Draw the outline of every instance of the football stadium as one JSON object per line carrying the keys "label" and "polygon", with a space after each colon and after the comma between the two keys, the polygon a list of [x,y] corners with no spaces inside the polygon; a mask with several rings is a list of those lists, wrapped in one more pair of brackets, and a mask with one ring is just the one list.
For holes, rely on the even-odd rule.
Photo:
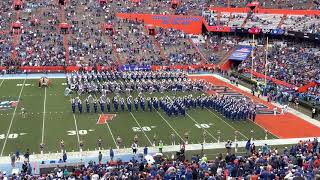
{"label": "football stadium", "polygon": [[320,2],[316,0],[261,0],[255,1],[243,0],[86,0],[2,0],[0,6],[0,179],[93,179],[163,179],[167,180],[194,179],[217,180],[224,179],[266,179],[320,179],[320,146],[318,142],[320,135],[320,30]]}

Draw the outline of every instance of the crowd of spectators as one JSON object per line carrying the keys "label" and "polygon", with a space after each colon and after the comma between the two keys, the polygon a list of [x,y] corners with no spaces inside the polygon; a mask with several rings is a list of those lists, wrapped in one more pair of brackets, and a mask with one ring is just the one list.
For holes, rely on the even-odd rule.
{"label": "crowd of spectators", "polygon": [[[118,162],[112,161],[106,163],[98,162],[100,163],[90,162],[85,166],[80,166],[76,167],[71,171],[63,167],[58,166],[46,174],[36,176],[31,174],[26,165],[21,174],[9,175],[13,178],[20,178],[24,177],[32,179],[60,178],[61,179],[93,179],[91,180],[105,179],[163,179],[167,180],[172,179],[209,179],[207,180],[236,178],[247,179],[292,179],[296,178],[305,179],[320,179],[320,164],[319,143],[317,137],[311,140],[301,141],[289,148],[285,147],[280,149],[270,147],[266,144],[259,148],[255,146],[255,144],[249,140],[245,146],[245,152],[241,154],[233,154],[228,148],[225,156],[220,153],[210,161],[206,155],[194,154],[190,159],[186,159],[184,155],[185,151],[183,148],[178,154],[177,158],[173,159],[166,158],[161,154],[156,154],[151,161],[150,157],[146,158],[133,158],[128,162],[122,162],[119,158]],[[0,171],[0,179],[9,176]]]}
{"label": "crowd of spectators", "polygon": [[162,63],[162,60],[160,54],[160,49],[156,45],[154,38],[148,34],[146,27],[140,22],[122,20],[117,23],[116,32],[117,32],[113,37],[113,39],[116,44],[117,49],[117,53],[119,53],[120,58],[129,64],[136,65],[158,65]]}
{"label": "crowd of spectators", "polygon": [[167,29],[159,28],[156,37],[155,37],[164,51],[165,56],[167,57],[169,62],[171,65],[184,64],[199,64],[201,60],[201,57],[198,52],[196,52],[188,35],[180,31],[179,31],[172,29]]}
{"label": "crowd of spectators", "polygon": [[309,33],[319,33],[320,31],[320,16],[317,15],[313,16],[294,15],[291,15],[286,17],[281,27],[282,28],[286,30],[302,32]]}
{"label": "crowd of spectators", "polygon": [[244,27],[247,28],[256,27],[262,29],[276,29],[278,26],[283,16],[284,15],[274,14],[252,14],[247,20]]}
{"label": "crowd of spectators", "polygon": [[[20,22],[23,28],[20,35],[12,36],[9,33],[1,35],[1,41],[0,47],[2,54],[2,65],[9,66],[53,66],[60,65],[64,59],[63,48],[61,38],[57,33],[56,27],[58,23],[58,8],[53,5],[51,1],[45,2],[34,1],[25,3],[25,9],[18,14],[16,14],[12,11],[10,17],[12,15],[11,22]],[[7,25],[6,30],[10,29],[11,25]]]}
{"label": "crowd of spectators", "polygon": [[205,57],[208,62],[208,63],[219,64],[219,63],[223,58],[226,54],[228,52],[234,47],[238,44],[238,40],[241,38],[235,38],[231,36],[227,36],[215,35],[208,34],[204,36],[205,42],[206,43],[199,43],[198,45],[199,49],[201,52]]}
{"label": "crowd of spectators", "polygon": [[292,31],[299,32],[316,34],[320,32],[320,19],[319,15],[293,15],[275,14],[253,13],[217,12],[206,10],[202,12],[202,14],[209,26],[227,26],[233,28],[238,28],[242,27],[248,29],[254,27],[265,30],[270,30],[280,28],[286,31]]}
{"label": "crowd of spectators", "polygon": [[313,104],[318,105],[320,105],[320,85],[318,84],[317,86],[308,88],[308,91],[304,93],[299,93],[301,94],[297,95],[300,99],[310,102]]}
{"label": "crowd of spectators", "polygon": [[[197,64],[201,58],[194,50],[189,42],[187,35],[179,31],[159,29],[156,39],[154,39],[148,35],[142,23],[123,21],[115,18],[115,13],[120,12],[153,13],[163,13],[193,15],[201,15],[210,5],[217,6],[226,6],[228,2],[220,1],[194,0],[180,1],[177,7],[173,9],[171,1],[160,2],[156,0],[135,2],[123,0],[117,1],[110,1],[102,5],[95,1],[78,0],[80,1],[67,1],[66,7],[59,7],[55,1],[42,2],[42,1],[25,2],[22,9],[19,13],[12,8],[12,2],[8,3],[2,1],[0,5],[2,12],[0,16],[0,50],[2,53],[1,65],[10,66],[60,66],[64,64],[90,66],[97,64],[104,65],[114,65],[119,63],[126,64],[140,64],[144,65],[163,64],[165,58],[168,63]],[[233,27],[238,27],[243,25],[247,16],[247,13],[222,13],[219,21],[216,14],[211,12],[205,16],[211,25],[225,25]],[[283,28],[294,28],[287,25],[290,24],[295,24],[295,28],[302,31],[315,32],[319,31],[318,21],[313,21],[319,17],[291,16],[284,21]],[[247,26],[271,26],[270,28],[276,27],[280,20],[273,15],[265,16],[253,15],[248,19]],[[23,27],[22,33],[15,38],[6,32],[10,30],[11,23],[19,21]],[[58,25],[62,22],[66,22],[71,25],[71,34],[66,38],[61,34]],[[101,28],[102,24],[109,24],[113,25],[114,31],[114,35],[106,34],[103,28]],[[287,1],[276,2],[272,1],[262,3],[273,6],[273,3],[278,4],[299,4],[300,0],[295,3]],[[230,1],[230,4],[237,7],[241,7],[250,1]],[[157,39],[164,50],[165,57],[161,57],[161,49],[156,46]],[[218,57],[214,54],[210,56],[207,56],[210,62],[216,61]],[[290,23],[293,21],[302,23],[296,26],[297,23]]]}
{"label": "crowd of spectators", "polygon": [[[278,41],[272,43],[271,47],[268,47],[267,55],[268,57],[267,68],[265,68],[265,64],[266,60],[265,55],[266,55],[265,46],[256,46],[254,58],[254,62],[253,66],[255,71],[265,75],[265,69],[267,69],[267,75],[274,78],[287,82],[298,87],[305,85],[316,80],[320,79],[320,58],[319,49],[317,45],[306,43],[290,43],[292,42],[285,43]],[[251,61],[246,61],[240,66],[246,68],[251,69]]]}

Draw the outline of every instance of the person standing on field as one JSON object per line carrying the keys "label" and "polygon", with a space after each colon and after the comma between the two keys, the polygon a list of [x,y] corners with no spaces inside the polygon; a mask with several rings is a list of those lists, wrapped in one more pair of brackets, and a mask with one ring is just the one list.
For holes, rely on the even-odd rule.
{"label": "person standing on field", "polygon": [[11,163],[13,169],[15,166],[16,159],[16,155],[13,153],[12,152],[11,159]]}
{"label": "person standing on field", "polygon": [[134,141],[132,145],[131,144],[132,151],[134,155],[137,153],[137,148],[138,148],[136,143]]}
{"label": "person standing on field", "polygon": [[173,133],[172,132],[170,136],[172,145],[173,145],[177,144],[175,142],[175,134]]}
{"label": "person standing on field", "polygon": [[100,150],[99,153],[98,158],[99,164],[100,164],[102,160],[102,154]]}
{"label": "person standing on field", "polygon": [[112,160],[113,162],[114,156],[114,152],[112,148],[110,148],[109,153],[111,162]]}
{"label": "person standing on field", "polygon": [[163,143],[161,139],[159,142],[159,153],[162,153],[163,149]]}

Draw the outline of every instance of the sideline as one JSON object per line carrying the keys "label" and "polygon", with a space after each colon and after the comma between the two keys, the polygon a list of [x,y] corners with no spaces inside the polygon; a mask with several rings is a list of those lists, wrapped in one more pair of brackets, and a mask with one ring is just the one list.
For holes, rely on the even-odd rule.
{"label": "sideline", "polygon": [[[297,144],[301,140],[305,141],[314,139],[315,137],[307,137],[305,138],[301,138],[279,139],[261,140],[257,140],[251,141],[257,146],[262,146],[266,144],[270,146],[281,145],[286,145]],[[62,154],[60,153],[50,153],[46,154],[34,154],[30,155],[30,162],[39,162],[44,161],[57,160],[61,158]],[[80,163],[80,156],[90,158],[97,158],[99,150],[95,151],[91,151],[73,152],[67,152],[68,156],[68,159],[75,159],[79,158]],[[207,150],[208,149],[225,149],[225,142],[218,143],[207,143],[203,144],[203,149]],[[122,149],[114,149],[114,151],[117,156],[122,155],[129,155],[133,152],[131,148],[126,148]],[[189,144],[185,146],[187,151],[202,150],[202,144]],[[172,152],[180,150],[180,145],[176,145],[172,146],[163,146],[163,152]],[[0,157],[0,164],[9,164],[11,161],[9,155],[4,157]],[[232,145],[233,149],[237,143],[239,149],[240,148],[245,147],[247,141],[238,141]],[[158,147],[148,147],[150,153],[154,153],[158,152]],[[102,154],[106,155],[108,158],[109,152],[108,148],[103,150],[100,150]],[[143,152],[143,147],[138,147],[138,154]],[[319,139],[320,137],[317,137]]]}

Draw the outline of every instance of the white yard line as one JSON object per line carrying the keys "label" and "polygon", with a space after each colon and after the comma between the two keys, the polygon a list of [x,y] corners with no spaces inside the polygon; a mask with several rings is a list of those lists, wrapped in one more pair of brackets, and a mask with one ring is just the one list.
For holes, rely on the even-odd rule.
{"label": "white yard line", "polygon": [[0,88],[1,87],[5,79],[3,79],[0,84]]}
{"label": "white yard line", "polygon": [[46,108],[46,99],[47,95],[46,94],[46,89],[48,88],[45,87],[44,103],[43,108],[43,116],[42,131],[42,136],[41,141],[42,145],[44,141],[44,136],[45,122]]}
{"label": "white yard line", "polygon": [[24,87],[24,85],[26,81],[26,79],[24,79],[23,84],[20,91],[17,103],[14,110],[11,120],[9,125],[8,130],[6,134],[6,135],[3,146],[1,152],[0,156],[3,156],[3,154],[7,141],[9,135],[13,122],[14,118],[16,114],[16,111],[18,107],[20,100]]}
{"label": "white yard line", "polygon": [[171,125],[161,114],[159,111],[156,111],[161,118],[162,118],[165,123],[166,121],[166,123],[174,132],[185,144],[185,142],[184,140],[179,134]]}
{"label": "white yard line", "polygon": [[[78,142],[78,145],[80,145],[80,140],[79,133],[77,125],[77,121],[74,113],[73,116],[73,117],[75,125]],[[80,148],[80,147],[79,146],[79,148]]]}
{"label": "white yard line", "polygon": [[76,128],[78,141],[78,144],[80,144],[80,138],[78,128],[76,116],[77,115],[73,114],[74,124]]}
{"label": "white yard line", "polygon": [[112,137],[113,141],[115,145],[115,148],[116,146],[119,150],[119,148],[117,144],[113,134],[109,125],[108,122],[106,122],[108,129]]}
{"label": "white yard line", "polygon": [[246,140],[250,139],[242,133],[227,122],[225,121],[217,115],[212,111],[210,109],[206,108],[204,109],[206,109],[212,114],[223,122],[227,125],[232,129],[239,132],[239,134],[245,138]]}
{"label": "white yard line", "polygon": [[[206,128],[201,127],[204,131],[216,141],[218,141],[218,139],[213,136],[210,132],[205,129]],[[197,124],[202,124],[198,122],[192,117],[187,113],[186,114],[191,120]]]}
{"label": "white yard line", "polygon": [[[77,138],[78,142],[78,146],[79,146],[81,152],[81,149],[79,145],[80,145],[80,138],[78,129],[77,122],[75,115],[75,113],[73,113],[73,117],[76,130]],[[72,100],[70,95],[70,97],[70,103]]]}
{"label": "white yard line", "polygon": [[[108,123],[109,122],[106,122],[108,129],[112,137],[114,143],[117,148],[119,149],[118,145],[117,144],[116,140],[114,136]],[[97,101],[98,101],[97,97],[95,94],[94,96],[96,100]]]}
{"label": "white yard line", "polygon": [[153,144],[145,132],[142,128],[140,124],[135,117],[132,112],[130,112],[131,116],[132,116],[136,123],[144,134],[147,139],[152,147]]}

